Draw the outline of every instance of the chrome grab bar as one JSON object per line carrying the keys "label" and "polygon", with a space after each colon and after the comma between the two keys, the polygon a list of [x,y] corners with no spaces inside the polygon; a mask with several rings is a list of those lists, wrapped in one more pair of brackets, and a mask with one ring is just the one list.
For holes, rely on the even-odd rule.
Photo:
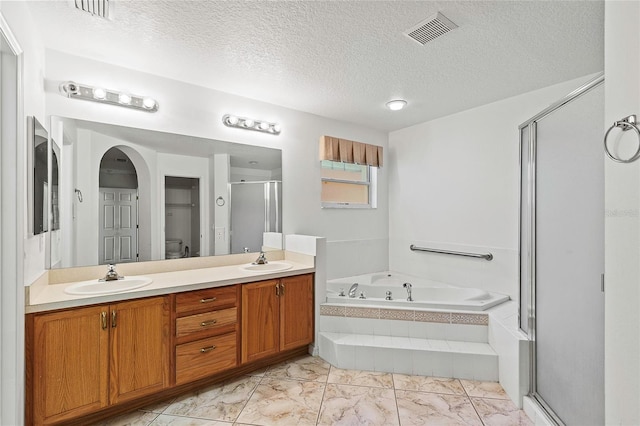
{"label": "chrome grab bar", "polygon": [[418,247],[412,244],[408,247],[413,251],[422,251],[443,254],[462,256],[476,258],[482,258],[490,262],[493,258],[493,255],[490,253],[484,254],[461,252],[436,249],[426,248],[422,247]]}

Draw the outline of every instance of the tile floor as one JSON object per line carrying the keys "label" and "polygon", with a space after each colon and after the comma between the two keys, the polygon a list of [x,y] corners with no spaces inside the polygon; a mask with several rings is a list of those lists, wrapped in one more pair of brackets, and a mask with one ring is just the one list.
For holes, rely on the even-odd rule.
{"label": "tile floor", "polygon": [[515,407],[498,383],[338,369],[319,358],[307,356],[274,366],[228,382],[212,386],[171,401],[108,420],[100,425],[165,425],[188,426],[277,425],[463,425],[494,426],[533,425],[523,412]]}

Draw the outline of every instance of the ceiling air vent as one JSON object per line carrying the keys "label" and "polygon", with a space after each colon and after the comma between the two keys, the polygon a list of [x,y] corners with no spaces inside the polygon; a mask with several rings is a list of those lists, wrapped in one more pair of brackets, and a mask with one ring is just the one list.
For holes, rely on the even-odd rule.
{"label": "ceiling air vent", "polygon": [[442,14],[439,12],[434,15],[419,23],[415,26],[404,32],[408,37],[423,45],[459,27],[458,26]]}
{"label": "ceiling air vent", "polygon": [[96,16],[107,19],[109,18],[109,12],[110,0],[75,0],[75,5],[76,9],[89,13],[94,16]]}

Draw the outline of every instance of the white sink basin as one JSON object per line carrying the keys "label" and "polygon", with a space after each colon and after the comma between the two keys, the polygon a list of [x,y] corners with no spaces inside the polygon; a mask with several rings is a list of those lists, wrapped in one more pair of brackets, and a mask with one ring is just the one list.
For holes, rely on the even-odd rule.
{"label": "white sink basin", "polygon": [[240,269],[250,272],[276,272],[290,269],[294,266],[286,262],[271,261],[265,264],[248,264],[240,266]]}
{"label": "white sink basin", "polygon": [[75,295],[99,295],[117,293],[139,288],[149,285],[152,281],[152,279],[144,276],[134,276],[132,277],[127,277],[123,279],[103,282],[96,280],[85,281],[73,284],[64,289],[65,293]]}

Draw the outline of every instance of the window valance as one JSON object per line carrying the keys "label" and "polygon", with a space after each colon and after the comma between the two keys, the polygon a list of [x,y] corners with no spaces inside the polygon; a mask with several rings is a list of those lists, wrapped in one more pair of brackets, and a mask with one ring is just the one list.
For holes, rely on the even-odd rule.
{"label": "window valance", "polygon": [[346,163],[367,165],[378,167],[382,167],[383,163],[383,148],[379,146],[328,136],[322,136],[320,139],[320,160],[336,161]]}

